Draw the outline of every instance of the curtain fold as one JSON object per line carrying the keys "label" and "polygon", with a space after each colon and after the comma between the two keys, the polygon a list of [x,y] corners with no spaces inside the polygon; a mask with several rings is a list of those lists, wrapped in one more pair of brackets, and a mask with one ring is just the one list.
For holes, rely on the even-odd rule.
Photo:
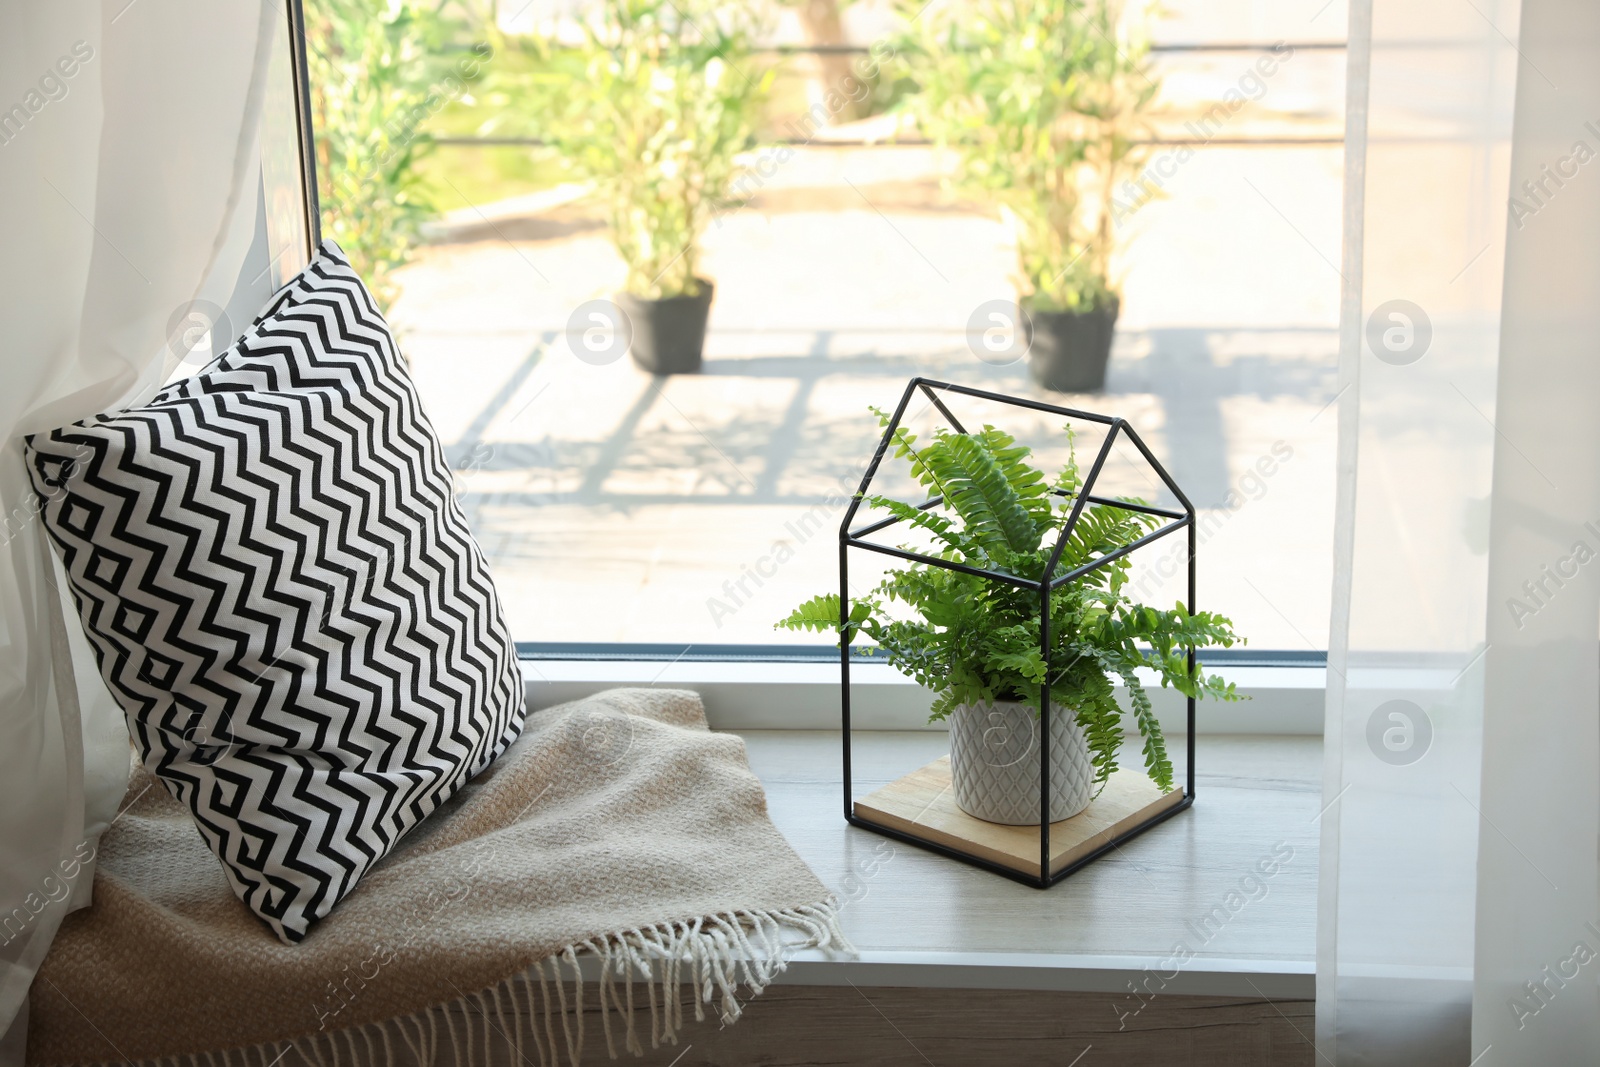
{"label": "curtain fold", "polygon": [[1600,163],[1591,162],[1600,152],[1600,7],[1591,0],[1531,0],[1523,6],[1510,179],[1511,193],[1495,418],[1503,443],[1496,449],[1493,480],[1476,914],[1472,1051],[1482,1067],[1530,1063],[1600,1063],[1600,638],[1600,349]]}
{"label": "curtain fold", "polygon": [[0,318],[7,326],[0,357],[0,795],[0,1033],[10,1026],[62,916],[85,903],[97,834],[112,820],[128,770],[127,731],[92,665],[71,654],[83,640],[70,605],[66,606],[21,458],[21,436],[126,404],[158,385],[178,356],[168,337],[196,299],[226,304],[248,246],[259,194],[257,130],[270,52],[281,35],[282,10],[267,0],[218,5],[192,0],[112,0],[106,3],[12,4],[0,12],[0,233]]}
{"label": "curtain fold", "polygon": [[[1600,579],[1576,571],[1534,627],[1508,600],[1547,563],[1571,558],[1585,518],[1598,520],[1592,546],[1600,551],[1600,378],[1594,369],[1600,247],[1593,214],[1600,199],[1600,170],[1580,173],[1600,145],[1600,101],[1586,87],[1600,70],[1589,13],[1565,0],[1463,4],[1455,0],[1355,0],[1351,8],[1335,592],[1330,641],[1318,926],[1317,1047],[1326,1063],[1438,1065],[1596,1062],[1596,964],[1567,986],[1571,1029],[1517,1042],[1508,999],[1544,965],[1569,958],[1596,904]],[[1587,942],[1600,955],[1600,929]]]}

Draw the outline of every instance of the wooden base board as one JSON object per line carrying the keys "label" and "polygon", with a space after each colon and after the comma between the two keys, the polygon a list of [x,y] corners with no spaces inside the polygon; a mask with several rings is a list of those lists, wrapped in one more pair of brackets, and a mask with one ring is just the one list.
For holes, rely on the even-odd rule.
{"label": "wooden base board", "polygon": [[[1032,877],[1039,874],[1040,838],[1037,826],[1008,826],[980,820],[962,811],[954,802],[949,757],[942,757],[854,802],[855,815],[868,821],[972,854]],[[1123,767],[1113,774],[1098,797],[1081,814],[1049,825],[1051,875],[1153,816],[1182,802],[1184,793],[1176,789],[1164,795],[1144,772]]]}
{"label": "wooden base board", "polygon": [[[586,998],[581,1067],[748,1067],[815,1067],[820,1064],[895,1067],[1011,1067],[1030,1065],[1097,1067],[1327,1067],[1307,1038],[1316,1030],[1313,1001],[1161,994],[1051,992],[1003,989],[890,988],[868,985],[815,986],[775,984],[758,997],[742,998],[744,1011],[738,1024],[724,1025],[714,1007],[703,1022],[693,1019],[699,987],[680,986],[674,998],[684,1023],[675,1044],[645,1053],[646,1059],[609,1055],[596,998]],[[562,1043],[559,1020],[553,1036],[516,1005],[541,996],[537,986],[513,988],[511,1007],[503,1013],[486,1013],[472,1001],[450,1010],[461,1031],[489,1036],[466,1054],[443,1039],[435,1056],[421,1057],[394,1038],[392,1067],[529,1067],[549,1042]],[[331,1056],[290,1049],[274,1067],[325,1067]],[[642,1002],[631,1012],[641,1041],[649,1041],[652,1016]],[[619,1027],[623,1013],[609,1009],[609,1026]],[[124,1061],[108,1044],[105,1060]],[[349,1061],[362,1066],[371,1062],[359,1056]],[[515,1033],[520,1048],[505,1039]]]}

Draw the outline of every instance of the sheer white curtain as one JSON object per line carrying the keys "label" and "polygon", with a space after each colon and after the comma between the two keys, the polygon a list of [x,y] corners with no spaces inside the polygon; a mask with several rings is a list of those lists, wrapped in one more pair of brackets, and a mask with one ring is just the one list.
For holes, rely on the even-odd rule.
{"label": "sheer white curtain", "polygon": [[1523,6],[1511,169],[1515,214],[1507,249],[1496,418],[1503,436],[1527,451],[1496,447],[1490,557],[1472,1046],[1483,1067],[1529,1063],[1600,1063],[1600,649],[1600,170],[1600,8],[1591,0],[1538,0]]}
{"label": "sheer white curtain", "polygon": [[0,1033],[11,1032],[39,961],[67,910],[88,902],[89,870],[83,863],[120,802],[130,759],[126,731],[91,663],[75,662],[69,648],[83,639],[69,605],[64,613],[50,555],[21,459],[21,436],[115,407],[160,383],[177,355],[168,337],[196,300],[226,304],[254,232],[260,184],[257,130],[270,55],[281,33],[282,8],[268,0],[216,4],[195,0],[10,3],[0,9],[0,348],[0,831]]}
{"label": "sheer white curtain", "polygon": [[[1351,9],[1336,581],[1331,633],[1319,916],[1317,1045],[1326,1063],[1403,1065],[1592,1064],[1600,1053],[1600,938],[1595,866],[1600,837],[1600,565],[1586,565],[1600,553],[1600,220],[1600,50],[1592,0],[1463,3],[1458,0],[1356,0]],[[1597,955],[1586,964],[1572,963],[1579,942]]]}

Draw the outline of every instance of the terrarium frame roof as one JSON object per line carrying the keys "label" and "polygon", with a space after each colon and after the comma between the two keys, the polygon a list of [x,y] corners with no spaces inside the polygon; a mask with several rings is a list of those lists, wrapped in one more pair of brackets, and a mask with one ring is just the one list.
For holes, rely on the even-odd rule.
{"label": "terrarium frame roof", "polygon": [[[1195,695],[1186,695],[1186,763],[1183,799],[1108,839],[1058,870],[1052,871],[1049,822],[1051,701],[1048,682],[1041,685],[1040,720],[1040,859],[1037,876],[975,854],[865,818],[857,812],[853,794],[850,667],[851,607],[848,579],[849,551],[861,549],[921,564],[974,575],[1016,587],[1037,590],[1040,599],[1041,653],[1048,677],[1051,654],[1049,598],[1053,592],[1157,540],[1185,531],[1187,544],[1187,609],[1196,611],[1196,513],[1193,504],[1126,419],[916,376],[907,383],[839,527],[841,716],[843,743],[843,800],[845,819],[851,824],[973,864],[1038,888],[1048,888],[1104,853],[1193,805],[1195,793]],[[969,433],[945,402],[952,394],[1037,411],[1109,428],[1079,489],[1052,489],[1053,494],[1075,499],[1041,577],[1037,580],[867,539],[903,521],[898,514],[853,528],[863,502],[912,400],[920,391],[957,435]],[[1148,534],[1060,574],[1054,572],[1086,506],[1091,504],[1137,512],[1168,520]],[[1181,510],[1094,495],[1095,486],[1119,437],[1126,437],[1181,506]],[[944,499],[936,495],[915,507],[923,511],[939,506]],[[1186,653],[1188,675],[1196,676],[1196,656],[1192,648]]]}

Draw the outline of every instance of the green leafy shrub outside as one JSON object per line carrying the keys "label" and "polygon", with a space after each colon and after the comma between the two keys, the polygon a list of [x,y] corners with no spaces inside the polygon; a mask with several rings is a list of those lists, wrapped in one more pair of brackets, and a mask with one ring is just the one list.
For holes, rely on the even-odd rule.
{"label": "green leafy shrub outside", "polygon": [[524,73],[511,73],[522,65],[508,64],[490,102],[507,117],[495,127],[514,123],[556,148],[572,176],[593,182],[607,210],[611,238],[627,268],[626,291],[646,299],[698,293],[699,243],[714,211],[727,202],[741,153],[751,147],[757,111],[773,76],[753,70],[750,5],[712,0],[601,0],[574,43],[543,36],[520,46],[534,50],[537,61]]}
{"label": "green leafy shrub outside", "polygon": [[385,310],[396,295],[391,273],[409,259],[420,240],[422,224],[437,213],[421,184],[418,163],[433,147],[424,122],[478,79],[493,51],[481,43],[466,53],[448,54],[445,47],[454,29],[432,7],[409,0],[308,0],[306,8],[308,51],[323,233],[340,244]]}
{"label": "green leafy shrub outside", "polygon": [[927,137],[959,159],[959,183],[975,195],[998,206],[1012,224],[1018,247],[1018,288],[1026,305],[1039,310],[1095,311],[1113,304],[1114,190],[1137,169],[1147,151],[1138,142],[1142,114],[1159,88],[1150,71],[1146,9],[1116,0],[989,0],[925,7],[923,0],[900,0],[910,28],[899,46],[904,72],[917,86],[904,102]]}
{"label": "green leafy shrub outside", "polygon": [[[307,17],[324,232],[339,241],[386,305],[395,295],[390,275],[410,257],[443,189],[458,192],[425,127],[471,115],[481,132],[526,132],[546,141],[544,149],[476,149],[462,176],[476,200],[547,184],[562,176],[591,180],[607,208],[613,240],[628,269],[625,289],[645,298],[696,292],[701,238],[714,212],[728,203],[742,152],[752,147],[777,67],[754,64],[751,4],[723,0],[601,0],[576,33],[450,48],[462,31],[421,0],[308,0]],[[901,59],[885,85],[936,143],[957,153],[962,184],[998,207],[1017,233],[1019,293],[1035,309],[1091,310],[1114,301],[1112,193],[1141,163],[1141,114],[1155,93],[1142,7],[1125,9],[1122,0],[989,0],[924,8],[920,0],[903,0],[910,30],[888,50]],[[493,57],[493,92],[476,91]]]}

